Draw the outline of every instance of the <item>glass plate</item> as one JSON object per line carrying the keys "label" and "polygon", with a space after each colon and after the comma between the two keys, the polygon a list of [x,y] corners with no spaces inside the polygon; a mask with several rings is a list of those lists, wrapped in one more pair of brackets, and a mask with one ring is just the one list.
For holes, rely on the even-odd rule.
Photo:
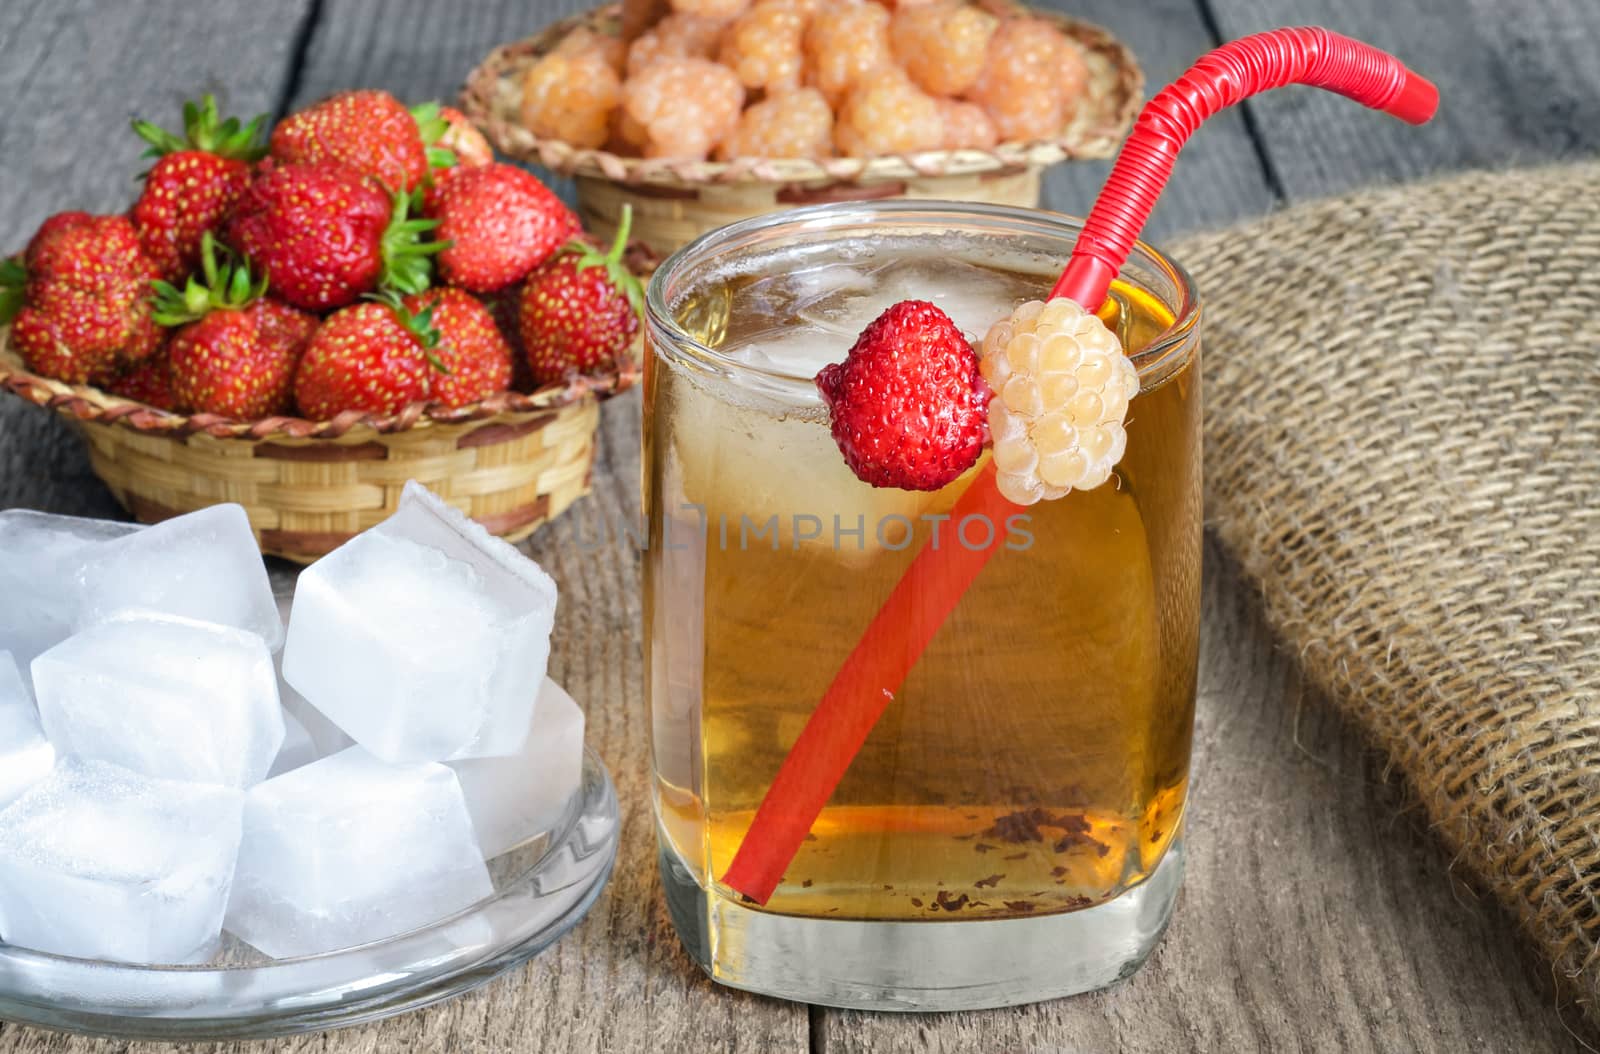
{"label": "glass plate", "polygon": [[0,1018],[44,1027],[131,1038],[175,1039],[262,1038],[363,1023],[420,1008],[475,988],[535,956],[577,924],[596,899],[611,873],[618,845],[618,808],[613,785],[603,763],[586,749],[582,783],[560,826],[490,862],[496,893],[463,912],[407,934],[345,950],[295,959],[271,960],[229,938],[215,963],[202,966],[140,966],[56,956],[0,943]]}

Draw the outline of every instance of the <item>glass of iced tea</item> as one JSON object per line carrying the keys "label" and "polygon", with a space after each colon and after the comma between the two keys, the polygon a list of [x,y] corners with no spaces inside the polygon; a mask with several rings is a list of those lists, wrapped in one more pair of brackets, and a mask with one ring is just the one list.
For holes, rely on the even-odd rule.
{"label": "glass of iced tea", "polygon": [[[1021,301],[1044,298],[1078,236],[1079,221],[1046,212],[956,203],[899,201],[823,206],[737,223],[690,244],[660,267],[648,290],[644,490],[648,533],[644,615],[661,875],[675,925],[691,956],[719,982],[792,999],[859,1008],[937,1010],[1016,1004],[1098,988],[1130,975],[1149,954],[1167,923],[1180,881],[1197,659],[1201,541],[1199,303],[1188,276],[1154,249],[1138,245],[1100,313],[1137,367],[1140,385],[1127,413],[1127,447],[1109,484],[1011,511],[998,522],[952,521],[951,511],[989,458],[940,491],[877,489],[856,478],[842,458],[813,378],[824,364],[842,359],[862,328],[890,304],[911,298],[935,302],[974,340]],[[770,784],[848,653],[921,549],[989,544],[988,531],[1004,536],[878,719],[769,899],[759,905],[720,882]]]}

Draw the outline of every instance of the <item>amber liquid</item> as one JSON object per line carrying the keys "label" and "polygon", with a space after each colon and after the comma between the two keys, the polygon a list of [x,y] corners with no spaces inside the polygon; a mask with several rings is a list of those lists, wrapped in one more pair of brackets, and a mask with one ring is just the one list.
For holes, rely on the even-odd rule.
{"label": "amber liquid", "polygon": [[[1153,382],[1130,404],[1127,453],[1109,485],[1019,510],[1032,543],[1013,531],[942,627],[850,766],[765,910],[786,915],[867,920],[995,919],[1075,910],[1114,898],[1152,873],[1179,828],[1185,804],[1195,687],[1200,569],[1200,406],[1197,356]],[[650,534],[645,574],[647,653],[655,743],[657,815],[664,844],[713,896],[740,899],[718,884],[778,768],[843,660],[917,551],[938,531],[942,545],[960,544],[949,522],[931,518],[949,510],[974,473],[931,495],[873,489],[851,477],[832,443],[821,408],[729,394],[727,380],[657,354],[646,374],[646,505]],[[1144,349],[1174,321],[1160,302],[1133,287],[1118,286],[1105,316],[1129,349]],[[738,280],[679,312],[707,341],[735,348],[742,338]],[[1037,289],[1038,276],[1018,276],[1019,288]]]}

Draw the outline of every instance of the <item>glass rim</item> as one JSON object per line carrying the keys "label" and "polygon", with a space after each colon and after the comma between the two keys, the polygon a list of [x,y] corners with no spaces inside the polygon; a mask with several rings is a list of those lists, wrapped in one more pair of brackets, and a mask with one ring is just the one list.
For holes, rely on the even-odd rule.
{"label": "glass rim", "polygon": [[[780,371],[767,369],[725,354],[698,341],[679,325],[667,305],[665,287],[674,274],[703,259],[715,259],[735,245],[768,228],[792,225],[815,231],[860,225],[875,219],[904,219],[920,215],[935,218],[940,215],[985,222],[997,230],[1029,226],[1041,233],[1057,233],[1074,242],[1085,220],[1048,209],[963,201],[927,199],[891,199],[874,201],[825,203],[752,216],[703,233],[670,254],[653,272],[646,289],[646,324],[659,348],[667,344],[686,351],[730,377],[746,376],[781,385],[811,385],[811,379]],[[1175,304],[1163,295],[1160,299],[1173,310],[1174,322],[1140,351],[1130,356],[1142,380],[1150,382],[1153,375],[1171,365],[1174,354],[1187,346],[1198,327],[1202,305],[1193,279],[1183,267],[1156,247],[1139,239],[1130,254],[1130,263],[1137,263],[1166,277],[1176,291]]]}

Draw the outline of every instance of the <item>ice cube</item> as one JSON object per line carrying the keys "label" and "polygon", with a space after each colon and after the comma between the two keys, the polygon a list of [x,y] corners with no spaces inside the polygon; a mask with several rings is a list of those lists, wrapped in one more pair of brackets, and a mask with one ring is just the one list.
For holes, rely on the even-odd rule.
{"label": "ice cube", "polygon": [[580,783],[583,755],[584,711],[559,685],[546,677],[539,692],[529,733],[521,751],[513,756],[452,761],[449,765],[457,774],[484,858],[492,859],[555,826]]}
{"label": "ice cube", "polygon": [[31,696],[10,653],[0,650],[0,809],[4,808],[50,771],[55,759],[54,750],[43,735]]}
{"label": "ice cube", "polygon": [[[309,760],[317,760],[331,755],[354,745],[354,741],[329,719],[318,711],[282,677],[282,650],[273,655],[278,684],[279,697],[286,716],[286,725],[291,716],[305,729],[311,740],[313,755]],[[282,623],[286,628],[292,603],[292,593],[276,597]],[[271,775],[279,775],[281,771],[274,771]],[[289,744],[287,736],[285,750]]]}
{"label": "ice cube", "polygon": [[958,258],[909,258],[891,262],[871,272],[869,289],[855,282],[800,301],[795,314],[825,332],[850,338],[830,361],[839,361],[860,331],[890,306],[904,300],[930,301],[943,310],[965,334],[979,339],[1025,295],[1043,295],[1020,279]]}
{"label": "ice cube", "polygon": [[309,736],[314,753],[313,760],[329,756],[354,745],[354,741],[335,724],[314,707],[297,691],[282,678],[280,669],[278,684],[280,700],[287,719],[291,715],[306,731]]}
{"label": "ice cube", "polygon": [[57,751],[115,763],[152,777],[213,783],[244,789],[264,779],[285,737],[271,658],[260,636],[231,627],[167,615],[129,611],[86,629],[34,660],[33,669],[43,727]]}
{"label": "ice cube", "polygon": [[246,796],[239,864],[226,921],[228,931],[266,954],[279,958],[306,955],[359,945],[409,931],[462,910],[492,893],[492,887],[455,774],[441,763],[388,765],[356,746],[256,786]]}
{"label": "ice cube", "polygon": [[267,574],[244,510],[237,504],[221,504],[165,521],[137,533],[99,545],[85,561],[78,575],[83,591],[77,625],[82,628],[129,609],[155,611],[232,626],[260,635],[271,650],[281,643],[282,630]]}
{"label": "ice cube", "polygon": [[0,511],[0,649],[11,651],[25,682],[32,684],[28,666],[34,657],[69,636],[78,606],[79,595],[76,572],[88,547],[141,530],[139,525],[14,509]]}
{"label": "ice cube", "polygon": [[269,779],[297,769],[320,758],[310,734],[305,725],[285,707],[283,714],[285,737],[268,773]]}
{"label": "ice cube", "polygon": [[219,936],[240,838],[243,794],[219,786],[153,779],[104,762],[64,758],[51,773],[0,814],[0,936],[9,943],[64,955],[140,963],[180,963],[204,961]]}
{"label": "ice cube", "polygon": [[514,754],[522,744],[547,663],[557,587],[539,566],[415,484],[409,483],[396,515],[345,544],[303,572],[298,582],[283,661],[284,676],[309,702],[374,755],[394,763]]}

